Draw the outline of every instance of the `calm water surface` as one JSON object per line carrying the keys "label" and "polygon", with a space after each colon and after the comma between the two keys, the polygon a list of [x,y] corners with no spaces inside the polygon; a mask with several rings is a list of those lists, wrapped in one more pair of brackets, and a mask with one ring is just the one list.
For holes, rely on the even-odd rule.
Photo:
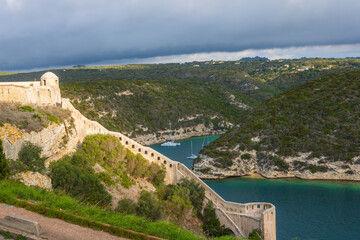
{"label": "calm water surface", "polygon": [[[276,206],[277,220],[277,239],[282,240],[300,239],[303,240],[360,240],[360,183],[342,182],[307,181],[294,179],[284,180],[276,180],[245,178],[232,178],[224,180],[209,180],[205,181],[207,184],[226,200],[243,203],[248,202],[268,202],[272,203]],[[182,146],[172,147],[162,147],[158,144],[151,147],[174,160],[184,163],[189,168],[192,164],[192,160],[185,158],[191,155],[190,145],[192,140],[193,146],[193,152],[197,155],[201,148],[205,137],[197,137],[180,141]],[[214,140],[219,136],[211,136],[209,142]]]}

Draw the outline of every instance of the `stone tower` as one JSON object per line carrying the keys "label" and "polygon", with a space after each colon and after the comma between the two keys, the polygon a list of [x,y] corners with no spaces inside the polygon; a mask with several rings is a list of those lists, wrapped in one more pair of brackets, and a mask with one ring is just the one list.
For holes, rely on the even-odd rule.
{"label": "stone tower", "polygon": [[59,84],[59,79],[54,73],[50,72],[47,72],[41,76],[40,81],[40,85],[43,86],[57,86],[58,88]]}

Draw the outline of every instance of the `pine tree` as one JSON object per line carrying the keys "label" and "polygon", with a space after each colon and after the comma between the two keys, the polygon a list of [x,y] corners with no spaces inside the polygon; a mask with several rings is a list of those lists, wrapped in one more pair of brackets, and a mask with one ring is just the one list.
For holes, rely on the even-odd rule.
{"label": "pine tree", "polygon": [[0,180],[5,179],[9,176],[10,172],[10,169],[8,165],[7,160],[3,151],[2,141],[0,139]]}

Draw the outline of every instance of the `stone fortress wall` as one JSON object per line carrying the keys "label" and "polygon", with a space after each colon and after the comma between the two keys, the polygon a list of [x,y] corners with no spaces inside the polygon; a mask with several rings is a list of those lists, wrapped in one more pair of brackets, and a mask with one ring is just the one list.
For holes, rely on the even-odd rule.
{"label": "stone fortress wall", "polygon": [[[69,99],[61,98],[59,103],[60,91],[58,84],[58,79],[53,73],[47,73],[43,75],[42,79],[53,84],[54,89],[51,93],[59,92],[52,98],[41,98],[43,92],[40,93],[40,98],[31,97],[23,102],[23,98],[16,98],[16,101],[11,101],[8,96],[5,101],[17,102],[25,104],[30,102],[42,105],[47,104],[57,104],[71,111],[74,122],[77,137],[72,140],[64,150],[46,160],[46,166],[52,161],[56,161],[66,154],[72,152],[84,139],[87,135],[96,134],[109,134],[118,137],[122,144],[135,154],[141,154],[146,159],[151,162],[162,164],[166,167],[166,173],[165,182],[169,184],[176,184],[182,177],[193,179],[205,188],[205,201],[211,200],[214,204],[217,215],[221,223],[233,231],[237,237],[248,237],[248,234],[254,229],[261,229],[264,235],[264,240],[276,240],[276,215],[275,206],[270,203],[249,203],[243,204],[226,201],[214,191],[183,164],[172,160],[151,148],[143,146],[135,141],[120,133],[109,131],[97,122],[89,120],[73,107]],[[0,84],[0,94],[5,86],[11,90],[10,86],[14,85],[14,89],[21,87],[26,87],[30,93],[34,92],[32,88],[38,89],[42,87],[50,87],[47,85],[35,85],[29,86],[25,84],[21,86],[14,83]],[[0,96],[0,101],[3,101],[2,94]],[[51,78],[48,81],[47,77]]]}
{"label": "stone fortress wall", "polygon": [[0,101],[4,102],[15,103],[27,104],[48,105],[57,105],[61,104],[61,96],[59,86],[59,79],[54,73],[48,72],[41,77],[40,81],[24,82],[0,82]]}

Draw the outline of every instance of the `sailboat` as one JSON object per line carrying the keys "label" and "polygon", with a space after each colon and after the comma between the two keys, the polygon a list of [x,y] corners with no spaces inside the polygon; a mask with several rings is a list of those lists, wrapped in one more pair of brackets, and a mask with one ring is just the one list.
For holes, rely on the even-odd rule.
{"label": "sailboat", "polygon": [[198,157],[194,154],[193,153],[192,140],[191,141],[191,156],[186,157],[189,159],[194,159]]}
{"label": "sailboat", "polygon": [[[181,144],[179,143],[174,142],[171,138],[165,141],[165,142],[160,145],[163,146],[168,146],[166,147],[171,146],[178,146]],[[170,131],[171,133],[171,123],[169,120]]]}
{"label": "sailboat", "polygon": [[[207,135],[203,138],[202,147],[202,148],[210,143],[208,135]],[[206,144],[205,142],[206,140]]]}

